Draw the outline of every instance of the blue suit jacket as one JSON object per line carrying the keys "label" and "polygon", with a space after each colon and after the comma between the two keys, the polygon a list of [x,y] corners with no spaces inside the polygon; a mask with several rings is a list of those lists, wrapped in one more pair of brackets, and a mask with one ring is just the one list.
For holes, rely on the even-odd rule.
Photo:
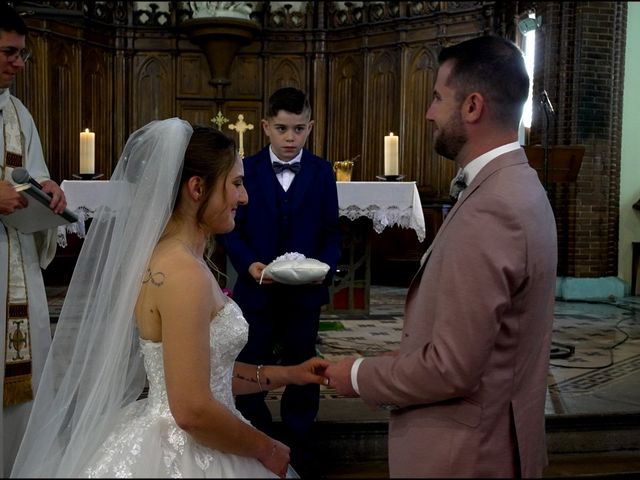
{"label": "blue suit jacket", "polygon": [[[273,170],[268,145],[255,155],[244,159],[245,184],[249,199],[248,204],[238,207],[234,231],[218,238],[239,276],[232,292],[234,298],[243,309],[260,309],[266,305],[271,294],[287,289],[292,305],[319,306],[329,302],[328,289],[341,254],[341,239],[338,220],[339,216],[336,182],[331,165],[328,161],[303,150],[300,172],[296,176],[289,189],[288,218],[283,218],[284,213],[278,208],[278,197],[283,192]],[[270,285],[259,285],[248,273],[249,266],[256,261],[268,264],[277,257],[288,252],[298,252],[326,263],[331,267],[322,285],[284,286],[280,284]]]}

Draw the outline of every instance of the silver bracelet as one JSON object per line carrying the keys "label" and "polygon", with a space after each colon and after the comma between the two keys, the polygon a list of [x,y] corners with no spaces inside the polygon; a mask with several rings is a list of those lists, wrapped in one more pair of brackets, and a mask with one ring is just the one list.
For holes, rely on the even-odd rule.
{"label": "silver bracelet", "polygon": [[260,372],[263,367],[263,365],[262,364],[257,366],[256,375],[257,382],[260,390],[261,393],[263,390],[260,379]]}

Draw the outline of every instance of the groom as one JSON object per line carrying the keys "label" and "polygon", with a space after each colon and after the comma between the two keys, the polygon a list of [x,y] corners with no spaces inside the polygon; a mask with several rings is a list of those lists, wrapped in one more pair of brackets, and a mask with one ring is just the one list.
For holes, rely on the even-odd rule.
{"label": "groom", "polygon": [[359,395],[367,403],[391,410],[389,429],[389,469],[391,477],[540,477],[547,462],[544,415],[549,352],[553,318],[557,254],[555,220],[545,192],[518,142],[518,125],[528,93],[529,80],[521,52],[514,44],[498,37],[488,36],[473,39],[441,50],[439,68],[427,119],[434,123],[435,151],[455,161],[463,173],[466,186],[442,225],[408,291],[401,344],[397,355],[343,360],[325,371],[330,383],[340,395]]}

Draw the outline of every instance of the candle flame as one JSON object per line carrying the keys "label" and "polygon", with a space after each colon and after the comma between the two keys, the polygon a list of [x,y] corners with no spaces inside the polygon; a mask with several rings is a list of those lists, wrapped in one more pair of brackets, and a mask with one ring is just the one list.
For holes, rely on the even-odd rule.
{"label": "candle flame", "polygon": [[90,132],[89,128],[85,128],[85,132],[88,133]]}

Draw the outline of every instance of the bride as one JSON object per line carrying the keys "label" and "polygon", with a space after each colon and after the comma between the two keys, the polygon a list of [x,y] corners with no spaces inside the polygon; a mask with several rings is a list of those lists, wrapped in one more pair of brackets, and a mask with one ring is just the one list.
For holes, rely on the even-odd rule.
{"label": "bride", "polygon": [[[296,474],[289,466],[289,448],[251,426],[234,407],[234,394],[254,393],[288,384],[323,383],[327,362],[316,357],[294,367],[250,365],[234,361],[246,341],[248,327],[236,303],[224,295],[204,258],[211,236],[233,230],[236,206],[248,202],[243,182],[243,167],[232,139],[215,129],[193,126],[177,118],[150,123],[131,135],[109,183],[113,200],[96,213],[76,265],[28,425],[11,477],[282,477]],[[148,398],[139,399],[147,378]]]}

